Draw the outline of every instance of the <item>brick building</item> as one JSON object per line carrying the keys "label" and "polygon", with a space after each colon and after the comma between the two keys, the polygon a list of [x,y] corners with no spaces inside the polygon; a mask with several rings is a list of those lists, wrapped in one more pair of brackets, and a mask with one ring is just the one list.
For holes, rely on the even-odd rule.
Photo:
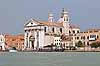
{"label": "brick building", "polygon": [[6,49],[10,49],[12,47],[16,47],[17,50],[22,50],[23,49],[24,41],[24,35],[22,34],[18,34],[20,35],[5,35],[6,48]]}

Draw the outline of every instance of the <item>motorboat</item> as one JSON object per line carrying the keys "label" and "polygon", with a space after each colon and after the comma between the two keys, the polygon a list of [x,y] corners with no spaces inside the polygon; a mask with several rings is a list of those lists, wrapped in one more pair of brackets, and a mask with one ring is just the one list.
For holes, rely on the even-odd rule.
{"label": "motorboat", "polygon": [[9,52],[19,52],[16,50],[9,50]]}
{"label": "motorboat", "polygon": [[11,52],[18,52],[15,47],[13,47],[8,51]]}

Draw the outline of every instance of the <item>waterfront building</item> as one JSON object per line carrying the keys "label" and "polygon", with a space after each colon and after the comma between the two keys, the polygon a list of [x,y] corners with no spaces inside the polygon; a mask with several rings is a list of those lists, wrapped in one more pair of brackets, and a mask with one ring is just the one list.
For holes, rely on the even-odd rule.
{"label": "waterfront building", "polygon": [[[62,10],[60,19],[58,21],[54,21],[54,17],[52,13],[49,13],[49,16],[48,16],[48,21],[42,21],[42,20],[30,19],[24,26],[25,35],[24,35],[24,49],[32,50],[33,49],[34,50],[38,49],[38,48],[43,48],[44,46],[51,45],[51,44],[54,44],[54,45],[59,45],[59,46],[62,45],[63,42],[61,43],[61,41],[62,39],[56,37],[59,37],[64,34],[65,36],[70,36],[70,35],[76,34],[80,32],[80,28],[74,25],[71,25],[70,21],[69,12],[65,9]],[[73,44],[74,42],[72,42],[72,46],[75,46],[75,44]],[[57,40],[60,40],[59,42],[57,41],[57,43],[56,43],[56,41],[55,41],[57,39]],[[59,44],[56,44],[59,43]],[[73,37],[73,36],[72,37]],[[69,42],[68,42],[69,43]]]}
{"label": "waterfront building", "polygon": [[54,37],[54,45],[57,47],[55,48],[59,48],[60,50],[61,46],[61,37],[59,35],[58,37]]}
{"label": "waterfront building", "polygon": [[62,48],[66,49],[70,49],[71,47],[75,47],[75,43],[73,43],[73,36],[72,35],[66,36],[67,35],[63,35],[62,34],[61,39]]}
{"label": "waterfront building", "polygon": [[5,34],[5,41],[6,43],[5,48],[9,50],[10,49],[13,47],[14,47],[18,50],[22,50],[24,46],[24,35],[23,34],[13,35],[9,35]]}
{"label": "waterfront building", "polygon": [[100,29],[89,29],[83,32],[81,32],[75,35],[74,38],[75,39],[74,42],[77,43],[78,41],[82,41],[82,42],[88,50],[88,46],[89,48],[91,43],[92,45],[92,43],[97,41],[100,42]]}
{"label": "waterfront building", "polygon": [[0,34],[0,48],[1,50],[5,50],[5,36],[2,34]]}

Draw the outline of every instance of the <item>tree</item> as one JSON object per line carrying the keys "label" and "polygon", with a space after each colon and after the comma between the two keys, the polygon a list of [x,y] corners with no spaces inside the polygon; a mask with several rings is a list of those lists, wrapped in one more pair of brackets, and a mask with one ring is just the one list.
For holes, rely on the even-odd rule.
{"label": "tree", "polygon": [[100,42],[94,42],[91,44],[89,45],[93,48],[97,48],[100,47]]}
{"label": "tree", "polygon": [[75,45],[75,46],[80,47],[84,47],[84,43],[83,45],[82,41],[78,41]]}

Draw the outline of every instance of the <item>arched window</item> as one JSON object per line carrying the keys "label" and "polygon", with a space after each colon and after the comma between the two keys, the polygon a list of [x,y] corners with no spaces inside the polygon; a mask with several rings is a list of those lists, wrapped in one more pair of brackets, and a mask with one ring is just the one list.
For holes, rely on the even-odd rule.
{"label": "arched window", "polygon": [[99,38],[98,34],[97,36],[97,40]]}
{"label": "arched window", "polygon": [[46,32],[46,27],[44,27],[44,32]]}
{"label": "arched window", "polygon": [[84,41],[85,40],[85,36],[83,36]]}
{"label": "arched window", "polygon": [[79,37],[76,38],[79,39]]}
{"label": "arched window", "polygon": [[89,39],[89,36],[87,36],[87,39]]}
{"label": "arched window", "polygon": [[87,42],[87,46],[89,46],[89,42]]}
{"label": "arched window", "polygon": [[62,28],[60,28],[60,32],[62,33]]}
{"label": "arched window", "polygon": [[2,42],[2,37],[1,40]]}
{"label": "arched window", "polygon": [[52,28],[52,32],[54,32],[54,28]]}
{"label": "arched window", "polygon": [[79,30],[76,32],[79,33]]}
{"label": "arched window", "polygon": [[75,30],[73,30],[73,33],[75,33]]}
{"label": "arched window", "polygon": [[24,31],[27,32],[27,30]]}
{"label": "arched window", "polygon": [[57,44],[58,46],[58,43]]}
{"label": "arched window", "polygon": [[69,31],[69,34],[71,34],[71,31]]}
{"label": "arched window", "polygon": [[81,39],[83,39],[83,36],[81,36]]}

